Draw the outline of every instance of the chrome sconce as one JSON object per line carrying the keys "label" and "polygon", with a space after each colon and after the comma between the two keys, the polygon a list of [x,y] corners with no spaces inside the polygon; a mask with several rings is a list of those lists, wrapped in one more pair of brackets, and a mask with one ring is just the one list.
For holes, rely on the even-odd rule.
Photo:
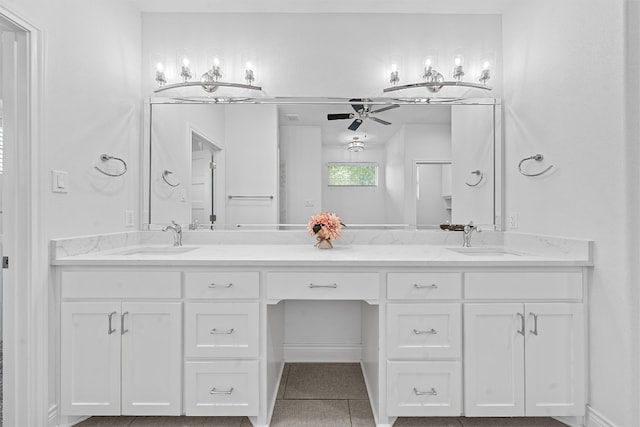
{"label": "chrome sconce", "polygon": [[364,149],[364,142],[359,140],[359,136],[354,136],[352,141],[348,142],[347,149],[352,152],[362,152]]}
{"label": "chrome sconce", "polygon": [[490,67],[490,63],[486,60],[483,64],[483,68],[480,75],[479,80],[482,84],[486,85],[488,80],[491,78]]}
{"label": "chrome sconce", "polygon": [[255,80],[255,76],[250,62],[247,62],[245,70],[245,81],[246,81],[248,85],[252,85]]}
{"label": "chrome sconce", "polygon": [[155,80],[161,88],[163,86],[167,83],[167,80],[162,63],[157,63],[156,67]]}
{"label": "chrome sconce", "polygon": [[395,86],[399,83],[400,79],[399,80],[399,75],[396,64],[392,64],[391,67],[390,80],[389,80],[392,85]]}

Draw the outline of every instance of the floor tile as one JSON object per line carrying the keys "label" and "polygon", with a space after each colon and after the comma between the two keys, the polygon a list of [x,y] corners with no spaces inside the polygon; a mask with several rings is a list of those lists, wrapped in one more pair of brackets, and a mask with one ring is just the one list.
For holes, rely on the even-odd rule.
{"label": "floor tile", "polygon": [[240,422],[240,427],[253,427],[253,425],[247,417],[243,417],[241,423]]}
{"label": "floor tile", "polygon": [[133,421],[135,417],[129,416],[94,416],[74,426],[79,427],[128,427]]}
{"label": "floor tile", "polygon": [[351,427],[348,401],[344,400],[277,400],[275,406],[273,416],[269,427]]}
{"label": "floor tile", "polygon": [[462,425],[458,418],[454,417],[399,417],[392,427],[462,427]]}
{"label": "floor tile", "polygon": [[194,417],[178,416],[172,417],[151,416],[147,417],[136,417],[129,427],[240,427],[243,417],[227,417],[223,416],[217,417]]}
{"label": "floor tile", "polygon": [[482,417],[476,418],[471,418],[461,417],[460,420],[463,427],[566,427],[565,424],[548,417],[514,417],[486,418]]}
{"label": "floor tile", "polygon": [[360,365],[353,363],[333,363],[329,364],[307,363],[295,363],[290,366],[283,399],[343,399],[364,400],[368,399],[367,393]]}
{"label": "floor tile", "polygon": [[286,387],[286,383],[289,372],[290,366],[290,364],[286,363],[285,363],[277,394],[275,399],[283,399]]}
{"label": "floor tile", "polygon": [[376,426],[372,411],[370,402],[367,400],[349,400],[349,407],[351,422],[351,427],[374,427]]}

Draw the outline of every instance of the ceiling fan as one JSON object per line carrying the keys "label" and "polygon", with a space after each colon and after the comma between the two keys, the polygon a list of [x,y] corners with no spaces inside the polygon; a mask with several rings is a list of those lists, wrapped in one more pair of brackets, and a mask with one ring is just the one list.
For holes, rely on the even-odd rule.
{"label": "ceiling fan", "polygon": [[348,127],[349,130],[356,131],[366,118],[384,125],[389,125],[392,123],[378,118],[372,115],[380,112],[385,111],[399,107],[399,105],[390,105],[377,109],[372,109],[372,105],[366,103],[367,100],[359,99],[350,99],[350,102],[355,102],[351,105],[355,112],[356,113],[342,113],[328,114],[326,119],[330,120],[349,119],[354,119],[352,123]]}

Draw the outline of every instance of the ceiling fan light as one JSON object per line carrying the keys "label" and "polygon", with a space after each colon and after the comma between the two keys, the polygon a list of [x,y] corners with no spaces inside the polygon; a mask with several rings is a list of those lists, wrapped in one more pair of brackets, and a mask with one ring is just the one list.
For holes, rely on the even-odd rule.
{"label": "ceiling fan light", "polygon": [[364,150],[364,142],[355,140],[348,143],[347,149],[352,152],[360,152]]}

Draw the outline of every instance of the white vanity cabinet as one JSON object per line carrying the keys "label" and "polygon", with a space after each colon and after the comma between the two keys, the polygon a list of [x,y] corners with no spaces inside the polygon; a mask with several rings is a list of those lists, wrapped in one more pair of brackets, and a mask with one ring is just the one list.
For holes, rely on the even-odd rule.
{"label": "white vanity cabinet", "polygon": [[181,326],[182,316],[181,303],[176,301],[145,301],[137,299],[156,283],[161,292],[148,293],[146,298],[171,299],[180,293],[180,273],[75,271],[62,273],[61,336],[61,413],[68,415],[179,415],[181,411]]}
{"label": "white vanity cabinet", "polygon": [[[464,305],[464,338],[465,416],[583,416],[585,409],[585,334],[583,305],[580,301],[582,290],[582,275],[578,272],[543,273],[539,272],[468,274],[466,279],[470,296],[492,302],[469,302]],[[531,283],[541,280],[537,288],[531,288]]]}
{"label": "white vanity cabinet", "polygon": [[260,305],[258,301],[260,288],[258,271],[196,271],[188,270],[184,272],[185,288],[185,317],[184,321],[185,335],[185,381],[184,386],[185,414],[189,416],[259,416],[259,360],[260,354],[259,323]]}

